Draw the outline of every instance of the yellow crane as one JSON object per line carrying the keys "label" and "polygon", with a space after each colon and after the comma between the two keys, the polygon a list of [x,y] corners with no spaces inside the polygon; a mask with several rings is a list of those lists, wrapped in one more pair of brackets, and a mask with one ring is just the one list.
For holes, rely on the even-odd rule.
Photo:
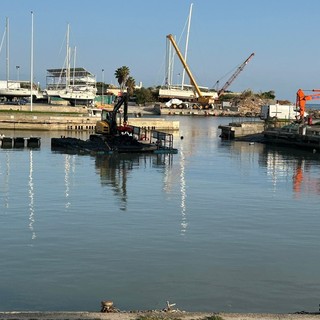
{"label": "yellow crane", "polygon": [[188,75],[190,79],[190,81],[194,88],[198,97],[194,100],[203,106],[207,107],[208,106],[213,103],[214,103],[214,99],[211,97],[204,96],[196,82],[190,69],[180,51],[172,34],[168,34],[167,37],[169,39],[173,46],[180,60]]}

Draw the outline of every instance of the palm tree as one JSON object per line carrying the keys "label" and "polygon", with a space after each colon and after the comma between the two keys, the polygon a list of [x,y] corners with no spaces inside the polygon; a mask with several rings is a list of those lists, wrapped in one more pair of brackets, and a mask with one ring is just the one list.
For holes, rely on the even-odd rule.
{"label": "palm tree", "polygon": [[130,76],[130,78],[129,76],[125,83],[126,88],[127,86],[127,91],[129,96],[132,96],[134,91],[135,85],[136,85],[135,82],[134,78]]}
{"label": "palm tree", "polygon": [[114,76],[115,74],[116,79],[117,79],[120,86],[120,89],[123,90],[124,88],[124,86],[128,78],[130,73],[130,69],[126,66],[122,66],[116,70]]}

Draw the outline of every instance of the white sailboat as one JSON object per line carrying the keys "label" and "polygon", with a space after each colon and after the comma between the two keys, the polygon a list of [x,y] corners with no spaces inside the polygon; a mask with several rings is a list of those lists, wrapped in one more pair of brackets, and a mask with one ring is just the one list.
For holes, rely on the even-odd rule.
{"label": "white sailboat", "polygon": [[70,62],[71,52],[69,44],[69,38],[70,28],[68,24],[67,32],[65,68],[59,69],[47,69],[47,86],[46,93],[49,99],[56,97],[61,98],[67,101],[72,105],[93,105],[97,92],[95,76],[84,68],[75,67],[75,50],[74,53],[74,67],[70,68]]}
{"label": "white sailboat", "polygon": [[[0,96],[9,101],[15,101],[19,102],[21,98],[29,98],[31,95],[31,84],[30,86],[31,81],[20,81],[19,79],[15,80],[10,80],[10,74],[9,69],[10,65],[9,42],[9,20],[10,19],[6,18],[6,25],[0,48],[1,53],[2,46],[5,38],[6,40],[6,80],[0,80]],[[38,88],[32,90],[32,97],[40,98],[42,95]]]}
{"label": "white sailboat", "polygon": [[[174,60],[174,56],[175,54],[169,41],[167,41],[167,45],[166,60],[167,68],[165,78],[165,85],[159,89],[159,97],[160,101],[166,101],[172,99],[182,99],[183,101],[196,98],[193,85],[185,84],[185,69],[183,68],[181,80],[181,84],[173,84]],[[187,23],[187,30],[185,46],[184,60],[187,61],[187,57],[189,40],[190,29],[192,14],[193,3],[191,3],[188,16]],[[206,94],[204,95],[214,95],[214,93],[208,93],[209,89],[210,88],[201,86],[200,90]],[[177,75],[180,76],[180,73]]]}

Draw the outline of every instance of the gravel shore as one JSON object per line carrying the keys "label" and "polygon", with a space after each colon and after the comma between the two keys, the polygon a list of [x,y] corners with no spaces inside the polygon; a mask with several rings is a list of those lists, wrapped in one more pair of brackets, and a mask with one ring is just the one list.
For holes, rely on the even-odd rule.
{"label": "gravel shore", "polygon": [[17,320],[135,320],[139,318],[144,318],[147,320],[179,320],[177,319],[186,320],[208,320],[209,317],[213,320],[272,320],[320,320],[320,314],[267,314],[245,313],[241,314],[237,313],[213,313],[191,312],[127,312],[111,313],[89,312],[0,312],[0,319]]}

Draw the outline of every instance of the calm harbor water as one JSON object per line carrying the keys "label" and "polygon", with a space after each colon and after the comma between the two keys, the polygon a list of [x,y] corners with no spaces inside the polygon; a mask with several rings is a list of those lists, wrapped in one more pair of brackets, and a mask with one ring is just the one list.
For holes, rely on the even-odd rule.
{"label": "calm harbor water", "polygon": [[[180,151],[175,155],[143,155],[85,156],[55,153],[50,149],[50,139],[62,133],[37,133],[42,142],[40,150],[0,150],[0,311],[24,310],[53,311],[100,311],[100,300],[112,300],[120,310],[164,309],[167,300],[177,304],[178,309],[187,311],[272,312],[318,311],[320,284],[319,270],[320,222],[319,206],[320,182],[320,155],[294,150],[269,147],[255,143],[220,141],[218,124],[228,123],[231,119],[218,118],[176,117],[180,122],[180,132],[175,135],[175,145]],[[31,136],[29,132],[3,132],[12,136]]]}

